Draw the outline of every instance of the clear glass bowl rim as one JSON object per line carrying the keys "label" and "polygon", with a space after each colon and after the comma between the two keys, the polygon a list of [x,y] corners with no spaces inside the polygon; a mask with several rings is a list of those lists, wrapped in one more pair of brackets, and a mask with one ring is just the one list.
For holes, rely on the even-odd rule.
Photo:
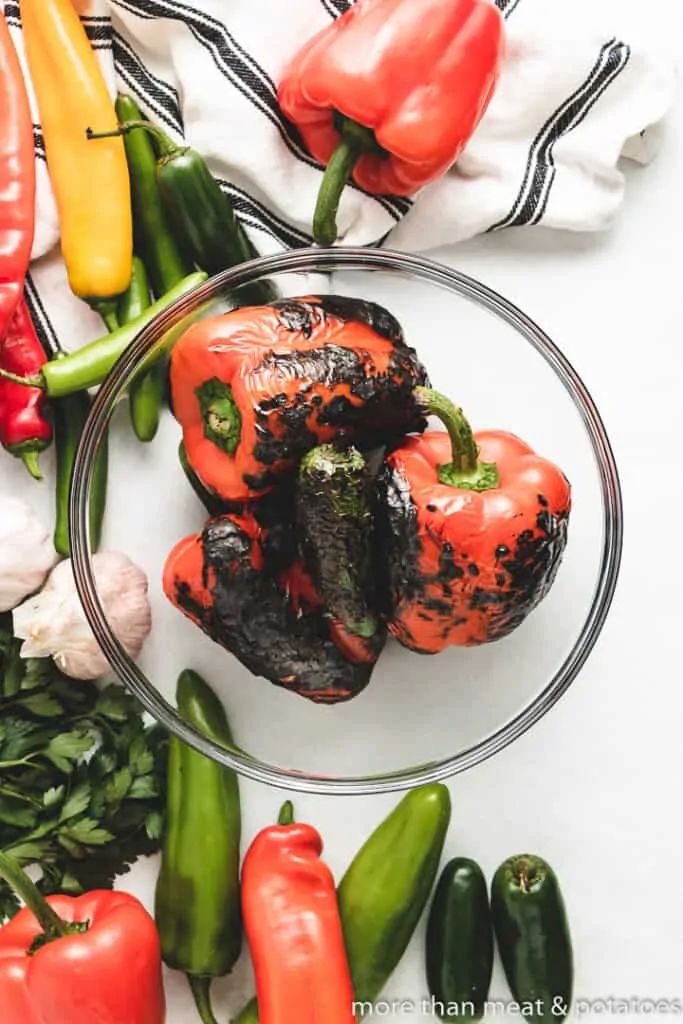
{"label": "clear glass bowl rim", "polygon": [[[601,632],[612,602],[620,569],[623,541],[623,502],[617,466],[603,421],[584,383],[566,357],[538,325],[494,290],[466,275],[427,258],[388,249],[344,248],[325,249],[307,248],[259,258],[214,276],[171,306],[142,331],[117,362],[97,392],[76,452],[70,492],[69,518],[72,541],[72,563],[76,588],[90,627],[114,672],[150,715],[166,729],[198,751],[251,780],[285,790],[336,795],[366,795],[407,790],[416,786],[442,781],[471,768],[498,753],[536,724],[563,696],[587,660]],[[473,746],[447,758],[384,774],[342,777],[315,775],[265,764],[238,748],[228,749],[215,744],[184,721],[135,664],[110,629],[96,589],[91,560],[87,511],[95,455],[117,401],[138,364],[176,322],[219,294],[268,275],[299,272],[328,273],[336,271],[393,271],[453,291],[500,317],[526,339],[554,371],[579,412],[591,444],[599,473],[604,525],[601,566],[588,615],[570,653],[539,695],[515,717]]]}

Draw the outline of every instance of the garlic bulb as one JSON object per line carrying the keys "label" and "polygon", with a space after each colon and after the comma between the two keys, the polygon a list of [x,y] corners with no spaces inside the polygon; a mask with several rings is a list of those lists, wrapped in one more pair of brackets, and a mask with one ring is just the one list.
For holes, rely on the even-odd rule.
{"label": "garlic bulb", "polygon": [[[87,622],[74,584],[71,561],[67,559],[54,568],[40,593],[28,599],[13,611],[14,634],[24,640],[20,652],[22,658],[52,656],[59,669],[72,678],[95,679],[107,672],[110,667]],[[151,629],[151,611],[148,596],[148,581],[145,573],[124,554],[110,551],[100,551],[93,556],[92,563],[97,592],[111,629],[132,659],[138,656]]]}
{"label": "garlic bulb", "polygon": [[41,523],[31,506],[23,500],[12,497],[2,497],[0,501],[0,612],[8,611],[41,586],[57,557],[50,535]]}

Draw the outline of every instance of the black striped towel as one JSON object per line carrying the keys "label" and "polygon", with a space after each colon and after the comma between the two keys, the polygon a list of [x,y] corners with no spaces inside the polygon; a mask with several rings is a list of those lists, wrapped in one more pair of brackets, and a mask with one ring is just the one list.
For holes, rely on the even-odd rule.
{"label": "black striped towel", "polygon": [[[623,199],[623,177],[617,163],[624,154],[646,163],[651,155],[650,128],[662,119],[672,101],[675,87],[675,67],[632,42],[620,40],[579,16],[567,0],[495,0],[507,19],[508,55],[495,98],[455,169],[412,199],[368,196],[353,186],[346,190],[339,214],[340,244],[373,246],[380,242],[406,250],[423,250],[514,225],[535,225],[580,230],[608,227]],[[145,114],[176,138],[184,137],[207,158],[260,252],[311,245],[311,218],[321,172],[277,107],[276,88],[283,66],[304,40],[350,6],[349,0],[173,0],[74,0],[112,87],[136,96]],[[73,344],[100,329],[99,319],[84,317],[82,305],[67,294],[63,268],[55,251],[58,227],[44,159],[38,116],[34,113],[39,182],[38,223],[34,255],[42,258],[32,272],[33,286],[58,329],[67,329]],[[22,55],[18,0],[4,0],[4,10]]]}

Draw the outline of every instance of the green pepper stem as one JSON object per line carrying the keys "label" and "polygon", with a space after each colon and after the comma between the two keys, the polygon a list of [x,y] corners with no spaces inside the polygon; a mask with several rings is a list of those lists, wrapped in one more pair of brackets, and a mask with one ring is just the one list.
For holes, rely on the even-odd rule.
{"label": "green pepper stem", "polygon": [[42,375],[26,376],[21,376],[0,368],[0,378],[25,387],[34,387],[43,390],[47,390]]}
{"label": "green pepper stem", "polygon": [[278,825],[289,825],[294,823],[294,810],[292,802],[288,800],[284,802],[280,810],[277,821]]}
{"label": "green pepper stem", "polygon": [[495,488],[499,483],[499,476],[496,464],[479,461],[479,451],[470,425],[461,409],[445,396],[429,388],[417,387],[414,392],[415,399],[427,415],[434,415],[443,423],[449,435],[452,449],[452,463],[437,466],[438,479],[444,485],[475,491],[483,491]]}
{"label": "green pepper stem", "polygon": [[68,923],[62,920],[51,907],[37,887],[16,861],[4,853],[0,852],[0,874],[31,911],[40,925],[48,940],[65,937],[71,933]]}
{"label": "green pepper stem", "polygon": [[117,311],[117,302],[114,300],[102,300],[101,299],[88,301],[90,306],[102,319],[107,329],[110,333],[118,329],[120,325],[118,320]]}
{"label": "green pepper stem", "polygon": [[142,121],[126,121],[119,124],[117,129],[105,132],[95,132],[90,128],[86,129],[87,140],[93,140],[123,136],[134,129],[144,129],[153,136],[157,145],[160,157],[170,157],[188,148],[179,146],[161,129],[150,122]]}
{"label": "green pepper stem", "polygon": [[192,975],[187,975],[188,981],[202,1024],[218,1024],[217,1020],[213,1012],[210,997],[210,990],[212,978],[208,976]]}
{"label": "green pepper stem", "polygon": [[364,153],[374,151],[383,154],[372,130],[342,115],[335,115],[335,124],[339,127],[341,138],[326,167],[318,194],[313,221],[313,233],[315,241],[323,247],[331,246],[337,238],[337,226],[336,219],[342,194],[357,162]]}
{"label": "green pepper stem", "polygon": [[27,470],[33,479],[40,481],[43,477],[39,459],[39,453],[34,449],[22,451],[19,456]]}

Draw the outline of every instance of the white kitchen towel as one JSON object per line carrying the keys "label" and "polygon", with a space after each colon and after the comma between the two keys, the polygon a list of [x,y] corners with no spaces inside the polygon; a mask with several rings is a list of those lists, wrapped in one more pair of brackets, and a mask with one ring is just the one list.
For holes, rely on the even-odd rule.
{"label": "white kitchen towel", "polygon": [[[654,147],[647,130],[662,120],[675,95],[675,65],[633,39],[621,39],[600,24],[599,2],[582,7],[566,0],[495,0],[506,18],[507,54],[498,89],[481,124],[453,170],[411,199],[368,195],[352,185],[345,190],[338,218],[341,245],[384,245],[417,252],[511,226],[533,225],[585,231],[609,227],[624,197],[624,178],[619,166],[622,156],[648,162]],[[112,88],[134,95],[146,116],[203,153],[260,253],[311,245],[311,219],[322,171],[277,107],[277,83],[286,63],[305,39],[349,8],[349,0],[143,0],[74,0]],[[83,304],[64,294],[66,277],[55,252],[35,267],[30,287],[44,329],[69,330],[68,346],[102,329],[98,318],[83,312]],[[58,225],[46,170],[38,116],[34,107],[39,184],[38,227],[33,255],[38,259],[53,250],[58,240]],[[18,0],[4,0],[4,10],[21,56],[22,48]]]}

